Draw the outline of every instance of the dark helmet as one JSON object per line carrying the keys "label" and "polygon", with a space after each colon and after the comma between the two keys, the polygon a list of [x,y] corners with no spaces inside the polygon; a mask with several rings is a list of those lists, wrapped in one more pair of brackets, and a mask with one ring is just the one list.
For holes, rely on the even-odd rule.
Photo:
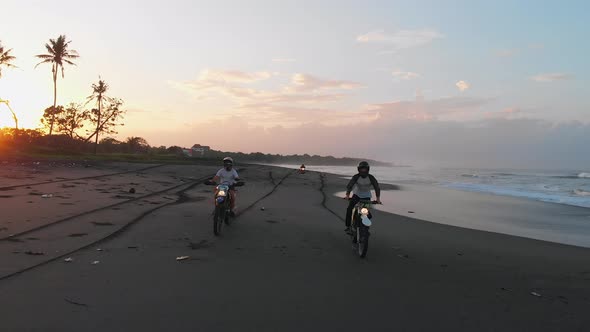
{"label": "dark helmet", "polygon": [[370,166],[368,162],[364,161],[363,161],[359,163],[357,167],[358,172],[361,173],[361,169],[365,169],[367,170],[367,174],[370,170]]}

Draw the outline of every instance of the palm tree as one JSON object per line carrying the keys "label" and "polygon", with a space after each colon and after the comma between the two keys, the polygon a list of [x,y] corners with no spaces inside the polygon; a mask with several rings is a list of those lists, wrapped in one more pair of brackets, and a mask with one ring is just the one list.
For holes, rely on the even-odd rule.
{"label": "palm tree", "polygon": [[6,67],[7,68],[16,68],[16,66],[11,63],[12,60],[13,62],[16,58],[9,53],[13,50],[11,49],[5,50],[0,41],[0,79],[2,76],[2,66]]}
{"label": "palm tree", "polygon": [[98,108],[95,112],[97,116],[97,126],[95,134],[95,155],[97,150],[100,128],[102,119],[101,120],[102,113],[102,109],[103,101],[109,101],[112,99],[105,95],[109,87],[107,83],[99,77],[99,80],[97,84],[93,83],[92,85],[93,93],[87,98],[88,102],[96,100]]}
{"label": "palm tree", "polygon": [[[2,67],[11,68],[17,68],[11,62],[17,59],[9,53],[13,50],[11,49],[5,50],[0,41],[0,79],[2,76]],[[2,100],[0,97],[0,104],[5,104],[8,108],[12,114],[13,118],[15,122],[15,129],[18,130],[18,119],[15,112],[12,109],[8,100]]]}
{"label": "palm tree", "polygon": [[[76,64],[70,61],[79,57],[78,53],[74,50],[69,50],[68,48],[71,41],[66,41],[66,35],[61,35],[56,39],[50,39],[48,43],[45,46],[49,54],[45,54],[35,55],[38,58],[43,60],[35,66],[35,68],[41,64],[46,63],[52,63],[52,71],[54,87],[54,100],[53,107],[56,108],[57,88],[57,79],[59,70],[61,67],[62,78],[64,78],[64,63],[72,65]],[[51,118],[49,135],[51,135],[53,131],[53,125],[55,121],[54,117]]]}
{"label": "palm tree", "polygon": [[16,114],[13,110],[10,105],[10,102],[7,100],[2,100],[0,97],[0,104],[5,104],[11,113],[15,123],[15,128],[17,132],[18,130],[18,119]]}

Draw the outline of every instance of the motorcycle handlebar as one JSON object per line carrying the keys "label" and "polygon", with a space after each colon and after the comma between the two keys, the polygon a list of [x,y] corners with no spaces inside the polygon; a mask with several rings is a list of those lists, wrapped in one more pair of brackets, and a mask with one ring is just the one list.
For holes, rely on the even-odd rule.
{"label": "motorcycle handlebar", "polygon": [[[239,187],[245,185],[245,182],[241,181],[239,181],[232,185],[234,187]],[[217,183],[211,180],[207,180],[203,182],[205,183],[203,184],[208,185],[217,185]]]}
{"label": "motorcycle handlebar", "polygon": [[[378,204],[383,205],[383,203],[381,202],[376,201],[378,200],[373,200],[372,199],[371,204]],[[351,200],[351,198],[349,197],[343,197],[343,199],[347,200]]]}

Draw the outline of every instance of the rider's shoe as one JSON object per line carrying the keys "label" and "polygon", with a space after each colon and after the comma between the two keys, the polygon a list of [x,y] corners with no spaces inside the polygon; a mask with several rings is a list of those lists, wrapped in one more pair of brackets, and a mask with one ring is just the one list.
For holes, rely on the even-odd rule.
{"label": "rider's shoe", "polygon": [[350,227],[348,227],[344,230],[348,235],[352,235],[352,231]]}

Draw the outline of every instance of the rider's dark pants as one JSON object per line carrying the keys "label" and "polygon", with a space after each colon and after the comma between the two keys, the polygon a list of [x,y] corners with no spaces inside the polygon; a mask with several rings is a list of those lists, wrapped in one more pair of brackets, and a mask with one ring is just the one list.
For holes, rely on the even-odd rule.
{"label": "rider's dark pants", "polygon": [[351,223],[352,213],[352,211],[356,204],[360,201],[360,197],[355,194],[354,194],[349,201],[349,205],[346,212],[346,217],[345,221],[346,227],[350,227]]}

